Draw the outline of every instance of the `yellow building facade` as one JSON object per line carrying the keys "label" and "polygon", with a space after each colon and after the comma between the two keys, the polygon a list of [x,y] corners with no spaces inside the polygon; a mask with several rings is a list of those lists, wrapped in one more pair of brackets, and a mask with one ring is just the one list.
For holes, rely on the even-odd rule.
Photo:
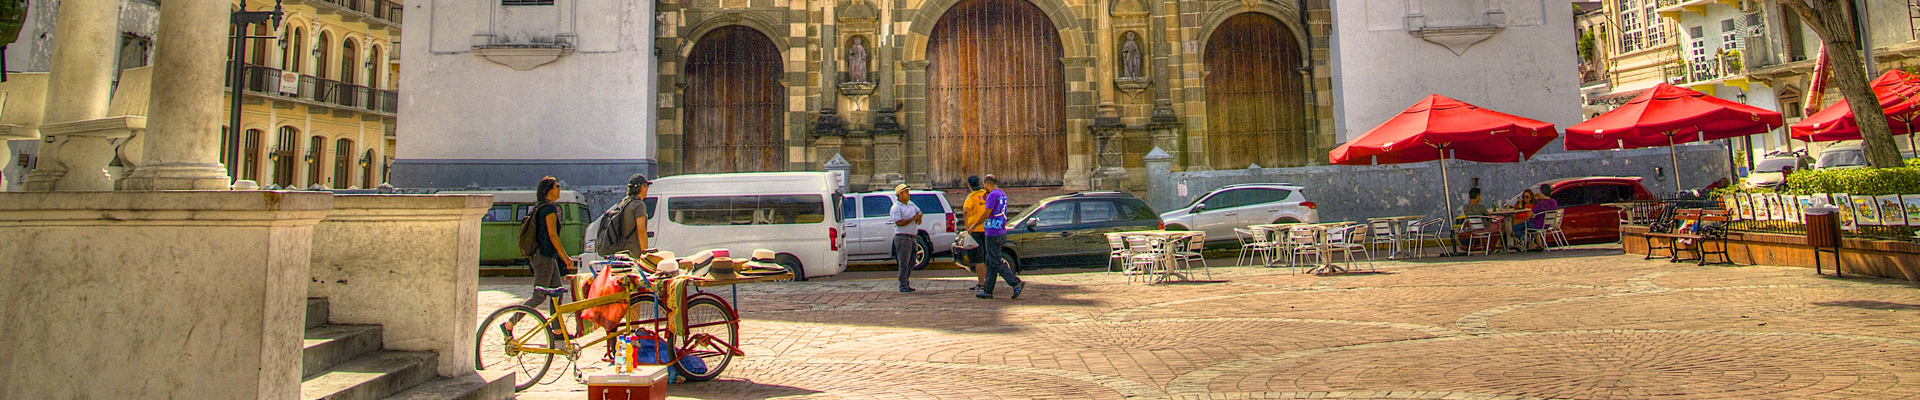
{"label": "yellow building facade", "polygon": [[1676,29],[1671,19],[1660,16],[1660,8],[1679,4],[1679,0],[1607,0],[1602,3],[1608,27],[1599,37],[1606,46],[1607,62],[1608,93],[1591,97],[1589,106],[1598,106],[1609,109],[1630,99],[1641,91],[1663,82],[1668,82],[1682,75],[1685,69]]}
{"label": "yellow building facade", "polygon": [[[223,149],[223,160],[232,168],[236,180],[253,180],[263,187],[371,188],[387,181],[385,172],[393,155],[399,60],[398,48],[402,3],[388,0],[283,0],[284,17],[280,26],[252,25],[241,58],[244,84],[239,135],[228,133],[226,141],[239,143],[238,157]],[[255,0],[245,4],[248,11],[269,11],[274,4]],[[234,10],[240,10],[241,1],[234,1]]]}

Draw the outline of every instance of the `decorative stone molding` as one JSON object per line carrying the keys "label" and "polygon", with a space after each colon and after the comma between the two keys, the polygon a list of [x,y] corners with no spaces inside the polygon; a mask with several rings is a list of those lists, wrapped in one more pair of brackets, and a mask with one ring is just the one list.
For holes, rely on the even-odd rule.
{"label": "decorative stone molding", "polygon": [[877,85],[872,82],[844,82],[837,85],[839,91],[843,96],[852,97],[862,97],[870,95],[875,91]]}
{"label": "decorative stone molding", "polygon": [[877,114],[874,123],[872,133],[874,135],[901,135],[905,133],[905,129],[898,121],[896,115],[899,110],[898,106],[876,110]]}
{"label": "decorative stone molding", "polygon": [[902,66],[910,70],[924,70],[928,68],[931,62],[927,60],[908,60],[901,62]]}
{"label": "decorative stone molding", "polygon": [[1459,57],[1473,45],[1503,31],[1504,27],[1496,26],[1472,26],[1470,27],[1421,28],[1408,31],[1415,37],[1446,47]]}
{"label": "decorative stone molding", "polygon": [[473,47],[473,53],[490,61],[510,67],[517,71],[527,71],[555,61],[562,57],[570,55],[575,51],[569,46],[561,45],[490,45]]}
{"label": "decorative stone molding", "polygon": [[1151,86],[1151,78],[1145,77],[1120,77],[1114,79],[1114,86],[1121,91],[1130,94],[1135,94]]}
{"label": "decorative stone molding", "polygon": [[831,136],[842,136],[846,134],[845,122],[838,115],[837,110],[831,107],[825,107],[820,110],[814,122],[810,135],[814,137]]}

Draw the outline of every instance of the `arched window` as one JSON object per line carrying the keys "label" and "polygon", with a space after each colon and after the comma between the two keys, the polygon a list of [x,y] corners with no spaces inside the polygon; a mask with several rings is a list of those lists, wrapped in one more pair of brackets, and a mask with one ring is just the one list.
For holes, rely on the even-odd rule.
{"label": "arched window", "polygon": [[324,178],[323,170],[326,163],[325,154],[325,150],[327,146],[326,138],[322,136],[314,136],[310,138],[308,154],[305,156],[308,169],[308,183],[302,187],[309,187],[313,185],[324,185]]}
{"label": "arched window", "polygon": [[381,78],[384,74],[387,63],[382,57],[383,53],[382,48],[378,46],[370,46],[367,60],[368,72],[367,71],[365,86],[378,89],[383,87]]}
{"label": "arched window", "polygon": [[273,184],[285,187],[292,185],[295,171],[295,163],[298,153],[297,148],[300,135],[298,130],[290,126],[281,126],[270,158],[274,161],[274,173]]}
{"label": "arched window", "polygon": [[368,149],[360,160],[362,172],[361,189],[372,189],[375,185],[374,179],[376,175],[375,167],[380,163],[380,158],[378,158],[372,149]]}
{"label": "arched window", "polygon": [[[265,39],[255,39],[249,38],[248,41],[251,54],[249,61],[252,65],[265,66],[268,64],[268,47],[269,40]],[[268,27],[263,24],[255,24],[253,32],[250,36],[266,37],[272,35]]]}
{"label": "arched window", "polygon": [[319,32],[319,38],[315,48],[315,69],[314,76],[323,79],[328,79],[329,75],[328,66],[328,61],[330,58],[331,41],[330,32]]}
{"label": "arched window", "polygon": [[264,132],[258,129],[248,129],[244,137],[242,145],[243,156],[239,179],[258,181],[259,177],[259,160],[261,152],[261,142]]}
{"label": "arched window", "polygon": [[288,52],[283,55],[282,62],[282,69],[288,71],[299,73],[303,68],[301,64],[298,60],[302,60],[301,56],[306,48],[303,31],[301,28],[293,27],[288,36],[287,45],[285,48]]}
{"label": "arched window", "polygon": [[340,57],[340,77],[339,81],[348,84],[357,84],[358,78],[357,69],[355,65],[357,58],[357,42],[350,38],[343,41],[343,50]]}
{"label": "arched window", "polygon": [[342,138],[336,141],[334,168],[332,183],[332,187],[338,189],[348,188],[352,182],[353,162],[351,158],[355,153],[352,140]]}

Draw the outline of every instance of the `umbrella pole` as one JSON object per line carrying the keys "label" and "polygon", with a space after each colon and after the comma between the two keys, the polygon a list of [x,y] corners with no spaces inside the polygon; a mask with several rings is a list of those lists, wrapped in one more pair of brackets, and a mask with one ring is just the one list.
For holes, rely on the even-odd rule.
{"label": "umbrella pole", "polygon": [[1677,151],[1674,144],[1672,131],[1667,134],[1669,141],[1670,157],[1672,162],[1671,171],[1675,187],[1675,196],[1678,196],[1682,190],[1678,170]]}
{"label": "umbrella pole", "polygon": [[1453,222],[1454,216],[1452,211],[1454,210],[1451,201],[1450,180],[1447,168],[1445,149],[1442,149],[1443,153],[1440,159],[1440,168],[1443,181],[1443,189],[1445,196],[1443,196],[1445,200],[1447,217],[1446,221],[1450,228]]}

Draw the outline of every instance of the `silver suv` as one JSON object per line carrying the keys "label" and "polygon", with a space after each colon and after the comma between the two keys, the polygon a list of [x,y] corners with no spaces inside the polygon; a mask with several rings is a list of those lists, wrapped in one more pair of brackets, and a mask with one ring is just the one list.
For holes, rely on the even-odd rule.
{"label": "silver suv", "polygon": [[1307,200],[1302,187],[1281,183],[1229,185],[1198,197],[1188,206],[1161,214],[1168,230],[1193,230],[1206,232],[1209,243],[1230,243],[1236,240],[1235,229],[1251,225],[1290,222],[1318,223],[1317,205]]}

